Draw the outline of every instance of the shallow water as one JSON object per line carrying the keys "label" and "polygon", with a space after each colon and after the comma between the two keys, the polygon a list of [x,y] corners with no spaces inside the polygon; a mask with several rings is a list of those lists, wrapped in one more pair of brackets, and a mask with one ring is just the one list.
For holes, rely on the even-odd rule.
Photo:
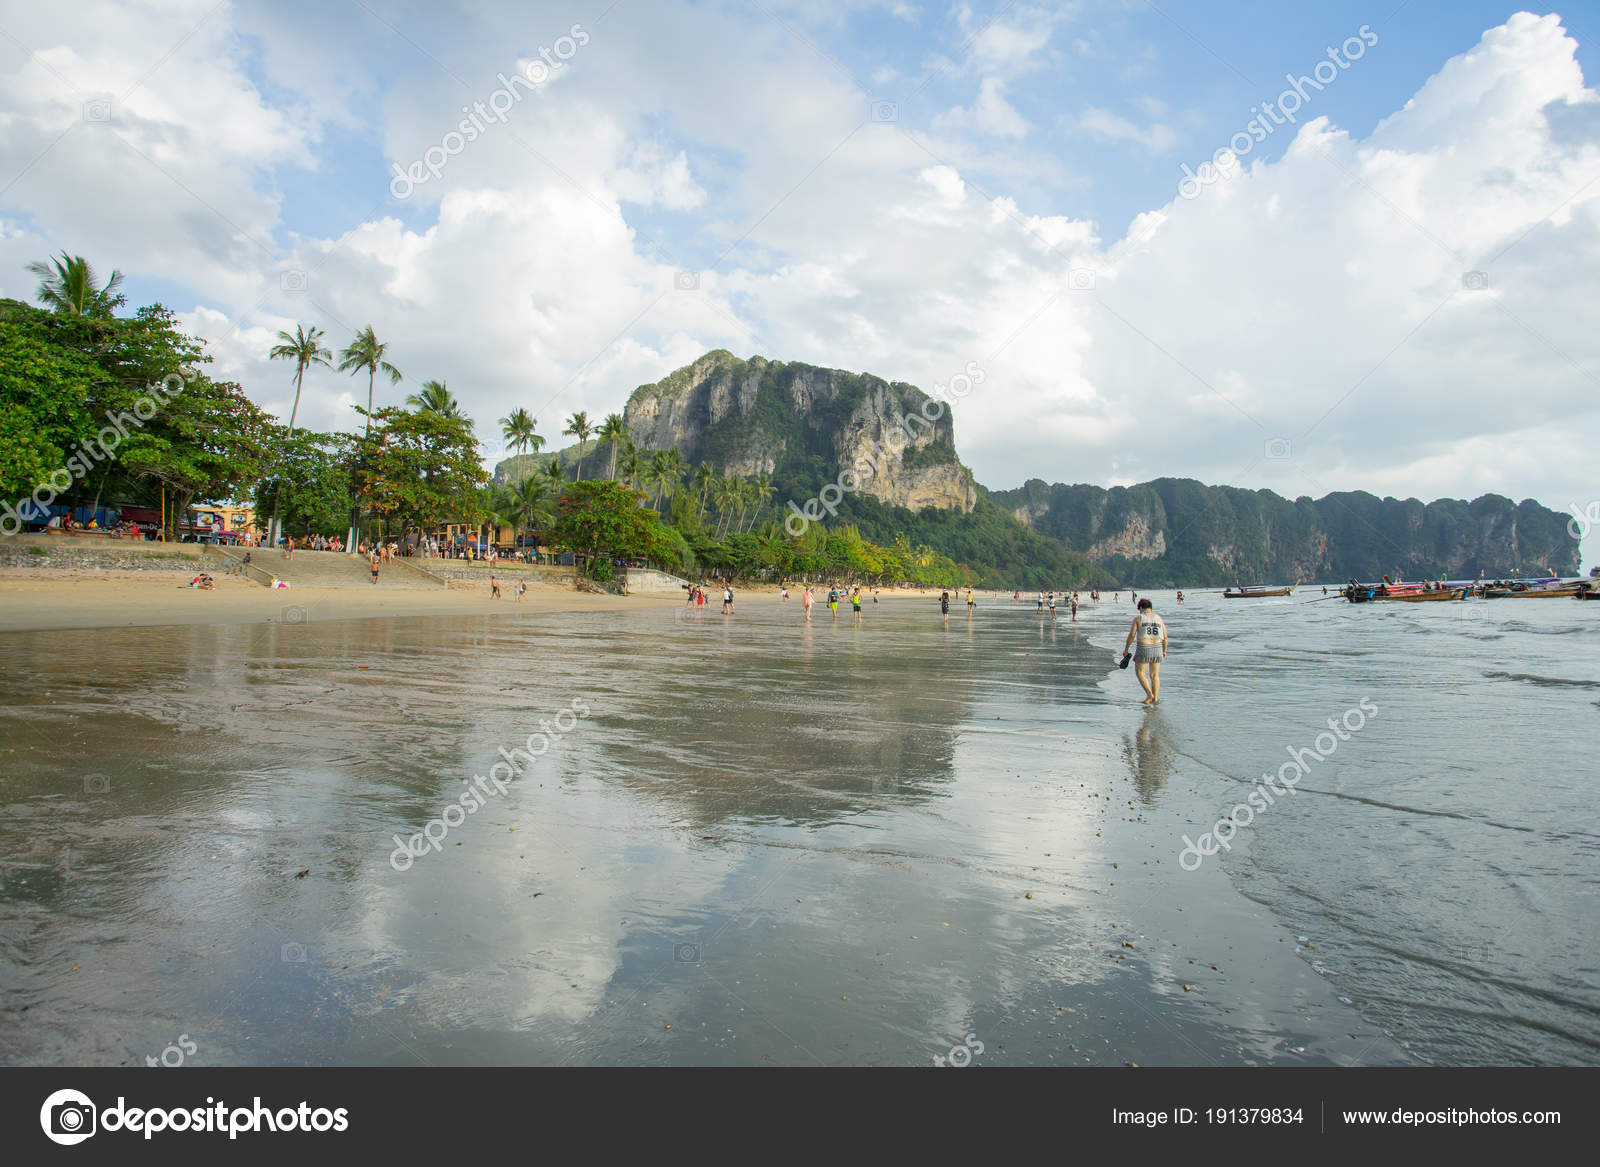
{"label": "shallow water", "polygon": [[[927,1064],[952,1052],[974,1064],[1593,1063],[1596,1049],[1596,820],[1588,757],[1600,685],[1592,650],[1597,606],[1559,601],[1402,606],[1311,604],[1289,601],[1163,603],[1175,638],[1160,709],[1142,712],[1131,673],[1116,670],[1128,602],[1043,624],[1028,605],[986,599],[972,617],[908,599],[803,624],[798,604],[744,592],[736,617],[658,607],[624,615],[512,613],[487,617],[9,635],[0,645],[0,1061],[142,1064],[187,1034],[196,1064]],[[1196,872],[1181,867],[1182,838],[1209,831],[1256,779],[1366,697],[1379,711]],[[525,746],[543,718],[553,747],[415,856],[395,852],[507,752]]]}

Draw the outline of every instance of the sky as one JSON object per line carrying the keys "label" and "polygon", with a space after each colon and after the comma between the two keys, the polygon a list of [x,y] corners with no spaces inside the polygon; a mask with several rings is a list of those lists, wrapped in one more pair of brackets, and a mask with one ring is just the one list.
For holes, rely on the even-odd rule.
{"label": "sky", "polygon": [[[292,366],[266,358],[279,330],[315,324],[335,350],[370,323],[406,379],[376,392],[392,404],[425,379],[443,380],[475,419],[488,463],[505,454],[496,419],[524,406],[554,447],[572,411],[619,412],[631,391],[715,348],[872,373],[932,390],[974,367],[973,387],[953,405],[958,452],[986,487],[1008,489],[1028,479],[1119,485],[1170,475],[1316,497],[1337,489],[1430,500],[1494,492],[1573,512],[1588,567],[1600,548],[1600,484],[1583,459],[1600,437],[1600,99],[1595,90],[1600,3],[1538,13],[1474,2],[1410,2],[942,4],[904,0],[519,2],[126,0],[48,6],[0,0],[0,296],[34,297],[26,263],[64,251],[125,274],[130,306],[164,302],[254,400],[286,419],[293,404]],[[297,420],[316,429],[355,429],[366,380],[320,369],[308,376]]]}

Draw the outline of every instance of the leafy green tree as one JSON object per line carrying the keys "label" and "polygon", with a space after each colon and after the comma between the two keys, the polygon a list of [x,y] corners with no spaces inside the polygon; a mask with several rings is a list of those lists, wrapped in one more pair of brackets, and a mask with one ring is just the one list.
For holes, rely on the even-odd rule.
{"label": "leafy green tree", "polygon": [[479,514],[478,491],[488,480],[477,454],[477,442],[470,419],[431,409],[408,410],[392,407],[376,410],[370,453],[357,471],[357,496],[389,522],[428,530],[448,521],[477,520]]}
{"label": "leafy green tree", "polygon": [[674,552],[674,543],[666,533],[657,513],[643,506],[644,495],[619,482],[598,480],[572,483],[561,501],[561,509],[552,532],[554,545],[588,558],[591,572],[596,557],[607,556],[664,558]]}
{"label": "leafy green tree", "polygon": [[284,529],[302,534],[338,535],[345,531],[353,485],[352,449],[356,440],[353,436],[300,431],[290,436],[283,427],[273,426],[268,430],[267,447],[282,450],[271,474],[256,482],[253,500],[257,513],[265,513],[281,496],[281,515]]}

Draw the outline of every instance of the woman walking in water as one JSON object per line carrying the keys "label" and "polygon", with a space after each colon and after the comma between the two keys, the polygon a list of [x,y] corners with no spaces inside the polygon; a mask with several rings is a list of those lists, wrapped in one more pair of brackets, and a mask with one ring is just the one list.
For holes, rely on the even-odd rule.
{"label": "woman walking in water", "polygon": [[1158,703],[1160,685],[1159,666],[1168,649],[1168,632],[1163,618],[1157,614],[1151,601],[1146,597],[1138,601],[1138,612],[1134,619],[1125,644],[1125,655],[1137,643],[1134,659],[1134,668],[1137,679],[1147,695],[1143,703],[1148,706]]}
{"label": "woman walking in water", "polygon": [[804,590],[802,598],[802,604],[804,611],[806,621],[810,622],[811,616],[811,612],[814,601],[812,587],[808,584]]}
{"label": "woman walking in water", "polygon": [[948,616],[950,604],[950,598],[947,590],[941,593],[940,602],[941,610],[946,626],[948,626]]}

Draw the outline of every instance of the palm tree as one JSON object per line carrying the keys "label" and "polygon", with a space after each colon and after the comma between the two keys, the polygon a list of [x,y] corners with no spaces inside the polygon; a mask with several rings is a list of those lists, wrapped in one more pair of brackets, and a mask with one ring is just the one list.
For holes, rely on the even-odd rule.
{"label": "palm tree", "polygon": [[641,476],[652,506],[659,509],[657,500],[668,473],[666,467],[664,450],[656,450],[651,452],[641,468]]}
{"label": "palm tree", "polygon": [[542,531],[552,517],[550,493],[551,488],[547,480],[537,475],[530,475],[522,480],[511,489],[506,509],[516,529],[530,531]]}
{"label": "palm tree", "polygon": [[622,451],[622,473],[627,479],[627,485],[638,491],[638,479],[650,462],[650,451],[642,450],[630,442],[626,449]]}
{"label": "palm tree", "polygon": [[582,465],[586,444],[590,436],[595,432],[588,419],[586,411],[576,411],[568,418],[567,427],[563,432],[563,436],[576,436],[579,441],[579,457],[576,480],[582,481]]}
{"label": "palm tree", "polygon": [[609,478],[615,480],[618,446],[630,438],[630,434],[623,415],[616,413],[610,413],[596,432],[599,440],[611,442],[611,464]]}
{"label": "palm tree", "polygon": [[[400,371],[385,360],[387,345],[376,338],[374,330],[370,324],[357,333],[351,344],[340,354],[339,370],[353,374],[362,369],[369,371],[369,396],[365,436],[370,439],[371,417],[374,406],[375,373],[382,370],[393,385],[403,379]],[[351,553],[355,553],[360,525],[359,504],[353,504],[351,510],[351,522],[347,545]]]}
{"label": "palm tree", "polygon": [[515,450],[520,454],[525,452],[530,439],[534,433],[534,419],[525,409],[519,407],[504,418],[499,419],[499,423],[502,428],[502,435],[509,448]]}
{"label": "palm tree", "polygon": [[723,531],[723,520],[729,516],[738,498],[738,480],[735,476],[723,475],[716,480],[711,489],[712,498],[719,515],[719,521],[716,538],[721,539]]}
{"label": "palm tree", "polygon": [[751,529],[760,514],[760,509],[776,494],[776,489],[772,482],[770,473],[764,470],[759,472],[751,481],[751,502],[757,508],[751,517]]}
{"label": "palm tree", "polygon": [[109,316],[113,308],[124,301],[118,290],[124,278],[120,270],[114,270],[104,286],[96,289],[97,277],[91,265],[82,256],[68,256],[64,251],[52,262],[36,261],[25,266],[27,271],[42,277],[35,297],[52,311],[66,315],[93,316]]}
{"label": "palm tree", "polygon": [[371,416],[374,405],[374,393],[375,377],[378,371],[382,370],[393,384],[400,382],[403,376],[398,369],[384,359],[388,345],[378,340],[372,327],[368,325],[357,334],[349,346],[340,353],[339,371],[352,373],[365,369],[369,374],[369,395],[366,434],[370,438]]}
{"label": "palm tree", "polygon": [[566,477],[560,465],[559,457],[553,456],[544,468],[545,478],[551,489],[560,492],[566,482]]}
{"label": "palm tree", "polygon": [[458,402],[448,390],[444,382],[432,380],[423,382],[419,393],[410,395],[405,400],[405,405],[423,413],[434,413],[449,417],[464,417]]}
{"label": "palm tree", "polygon": [[716,473],[708,461],[702,461],[699,465],[690,481],[690,485],[698,500],[698,515],[703,521],[707,493],[716,480]]}
{"label": "palm tree", "polygon": [[[282,330],[278,335],[280,343],[270,350],[268,359],[291,359],[296,362],[295,383],[295,397],[288,429],[288,437],[292,439],[305,372],[314,363],[331,368],[331,351],[321,346],[323,331],[313,326],[308,332],[305,326],[298,324],[294,335]],[[278,535],[278,512],[281,495],[282,479],[280,474],[274,501],[274,513],[269,529],[269,545],[275,547]]]}
{"label": "palm tree", "polygon": [[479,493],[479,504],[483,517],[480,524],[484,531],[483,545],[486,551],[492,540],[493,531],[502,525],[510,525],[513,521],[510,516],[513,507],[513,503],[506,488],[491,484],[483,488]]}

